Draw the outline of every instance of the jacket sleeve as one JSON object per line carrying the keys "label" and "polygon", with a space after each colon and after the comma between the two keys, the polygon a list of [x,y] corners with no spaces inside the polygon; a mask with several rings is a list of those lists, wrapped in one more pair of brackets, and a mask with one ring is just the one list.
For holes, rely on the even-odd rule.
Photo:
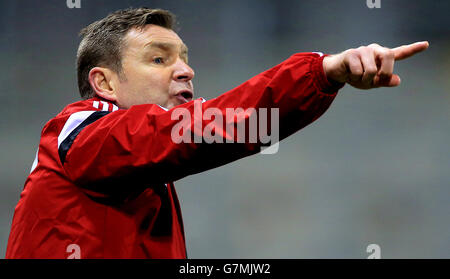
{"label": "jacket sleeve", "polygon": [[[260,139],[250,143],[247,135],[245,143],[237,140],[239,122],[243,121],[249,125],[250,117],[227,119],[227,108],[255,109],[257,117],[261,108],[271,109],[276,108],[279,113],[279,140],[283,139],[311,123],[323,114],[328,108],[343,84],[330,84],[323,71],[322,62],[324,56],[314,53],[298,53],[276,66],[252,78],[236,88],[229,91],[214,99],[204,102],[198,100],[189,102],[167,111],[154,104],[135,105],[128,109],[115,111],[96,120],[88,125],[77,135],[68,151],[63,165],[67,175],[77,185],[101,185],[91,191],[107,191],[108,185],[129,185],[121,187],[139,187],[151,184],[165,183],[177,180],[186,176],[217,167],[258,152],[264,144]],[[181,109],[188,113],[192,120],[188,125],[188,132],[193,135],[191,142],[174,142],[172,134],[176,125],[180,125],[180,119],[173,116],[176,109]],[[222,138],[224,143],[207,143],[205,139],[198,141],[193,138],[202,136],[202,129],[197,129],[199,125],[205,129],[209,123],[209,128],[214,127],[216,137]],[[202,112],[213,109],[215,117],[198,117],[195,110],[201,107]],[[227,140],[234,139],[236,143],[225,143]],[[222,115],[222,121],[214,121]],[[267,134],[274,130],[269,126]],[[249,132],[247,124],[246,131]]]}

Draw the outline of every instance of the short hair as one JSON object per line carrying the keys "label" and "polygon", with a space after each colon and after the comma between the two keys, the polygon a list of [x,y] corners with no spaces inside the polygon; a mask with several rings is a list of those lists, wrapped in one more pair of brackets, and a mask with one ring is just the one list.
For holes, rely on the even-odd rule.
{"label": "short hair", "polygon": [[87,99],[95,96],[95,92],[92,88],[89,82],[89,71],[96,66],[107,67],[121,75],[122,67],[122,63],[121,58],[123,46],[125,45],[124,38],[128,31],[134,28],[140,29],[144,28],[146,24],[154,24],[169,29],[173,30],[176,21],[175,15],[166,10],[158,9],[151,9],[143,7],[141,8],[131,8],[115,11],[104,18],[94,22],[81,30],[80,35],[82,38],[77,53],[77,73],[79,92],[83,100]]}

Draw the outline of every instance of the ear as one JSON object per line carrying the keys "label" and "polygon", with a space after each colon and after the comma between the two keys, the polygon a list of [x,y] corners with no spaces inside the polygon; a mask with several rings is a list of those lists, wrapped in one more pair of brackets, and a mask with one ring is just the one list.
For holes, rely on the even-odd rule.
{"label": "ear", "polygon": [[95,67],[90,70],[89,75],[89,82],[92,88],[97,95],[105,99],[115,102],[117,101],[116,90],[118,78],[117,74],[111,70],[107,68],[101,67]]}

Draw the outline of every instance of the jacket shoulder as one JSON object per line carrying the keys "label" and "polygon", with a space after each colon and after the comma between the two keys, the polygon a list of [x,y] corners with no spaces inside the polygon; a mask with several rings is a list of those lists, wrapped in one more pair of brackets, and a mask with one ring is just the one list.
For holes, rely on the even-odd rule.
{"label": "jacket shoulder", "polygon": [[56,117],[61,116],[71,115],[71,114],[82,111],[114,111],[118,109],[118,107],[114,104],[106,100],[98,98],[99,97],[96,97],[88,99],[72,103],[66,106]]}
{"label": "jacket shoulder", "polygon": [[68,105],[60,112],[54,117],[47,122],[43,128],[41,137],[44,133],[53,132],[59,134],[63,128],[63,127],[68,125],[68,121],[73,119],[75,120],[79,118],[89,114],[93,112],[100,111],[111,112],[119,109],[115,104],[114,104],[106,100],[96,97],[92,98],[75,102]]}

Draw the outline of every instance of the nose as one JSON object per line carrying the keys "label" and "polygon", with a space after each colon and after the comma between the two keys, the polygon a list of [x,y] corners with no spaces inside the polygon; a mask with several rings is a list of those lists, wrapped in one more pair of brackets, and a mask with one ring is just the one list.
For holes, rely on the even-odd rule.
{"label": "nose", "polygon": [[177,63],[176,61],[173,77],[176,81],[185,81],[187,82],[193,79],[195,75],[195,73],[191,67],[185,63],[182,59],[178,58]]}

